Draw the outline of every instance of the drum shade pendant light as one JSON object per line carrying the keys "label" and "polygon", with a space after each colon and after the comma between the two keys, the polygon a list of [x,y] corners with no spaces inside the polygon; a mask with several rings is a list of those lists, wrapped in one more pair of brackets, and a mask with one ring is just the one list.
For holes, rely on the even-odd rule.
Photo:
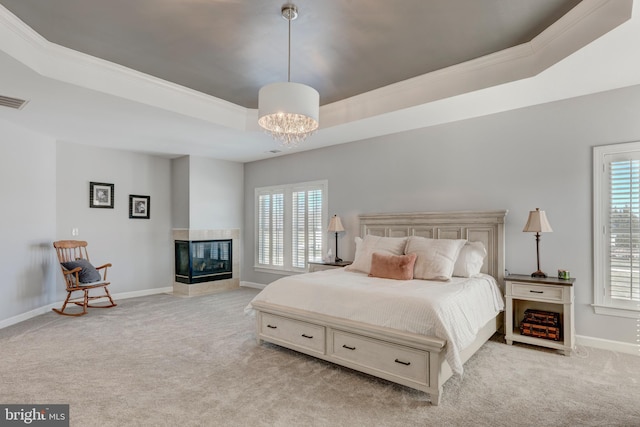
{"label": "drum shade pendant light", "polygon": [[289,29],[288,62],[288,77],[287,82],[275,83],[264,86],[259,90],[258,111],[258,124],[277,141],[281,142],[283,146],[292,147],[303,141],[317,130],[319,126],[319,93],[311,87],[298,83],[291,83],[291,22],[297,18],[298,11],[295,5],[286,4],[281,9],[282,17],[288,21]]}

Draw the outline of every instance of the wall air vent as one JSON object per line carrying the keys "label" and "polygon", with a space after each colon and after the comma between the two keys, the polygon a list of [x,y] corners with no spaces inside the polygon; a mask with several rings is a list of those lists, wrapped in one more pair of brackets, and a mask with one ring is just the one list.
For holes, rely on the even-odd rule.
{"label": "wall air vent", "polygon": [[2,106],[17,109],[22,109],[28,102],[28,101],[16,98],[9,97],[0,95],[0,106]]}

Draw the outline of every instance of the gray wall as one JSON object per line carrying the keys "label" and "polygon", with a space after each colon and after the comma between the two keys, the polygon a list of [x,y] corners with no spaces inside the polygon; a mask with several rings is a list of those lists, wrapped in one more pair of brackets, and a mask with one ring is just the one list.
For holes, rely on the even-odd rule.
{"label": "gray wall", "polygon": [[189,196],[190,216],[189,229],[222,229],[241,228],[243,215],[243,164],[234,162],[190,156],[189,169]]}
{"label": "gray wall", "polygon": [[[1,121],[2,137],[0,141],[0,198],[3,202],[0,217],[3,239],[0,251],[0,292],[0,324],[4,321],[62,300],[67,295],[52,245],[53,240],[77,238],[88,241],[92,261],[96,264],[111,262],[113,266],[109,273],[112,293],[132,292],[170,286],[172,282],[171,201],[171,176],[170,161],[160,157],[54,141]],[[89,181],[115,183],[114,209],[89,209]],[[128,194],[150,195],[150,220],[128,218]],[[79,236],[72,236],[72,228],[78,228]]]}
{"label": "gray wall", "polygon": [[[0,250],[0,292],[0,325],[5,321],[11,323],[26,313],[63,300],[66,294],[52,244],[54,240],[79,239],[88,241],[91,258],[94,264],[113,263],[109,273],[112,294],[154,290],[172,286],[173,280],[173,244],[171,229],[186,227],[211,229],[226,228],[241,228],[243,215],[243,165],[239,163],[185,156],[173,161],[163,157],[56,141],[1,121],[2,137],[0,144],[0,198],[3,202],[0,217],[2,226],[3,244]],[[93,182],[114,183],[114,209],[89,209],[89,184]],[[150,196],[150,219],[129,219],[128,204],[130,194]],[[80,230],[77,236],[71,235],[74,228]]]}
{"label": "gray wall", "polygon": [[191,156],[186,156],[171,160],[173,199],[172,205],[173,219],[173,228],[208,229],[220,229],[241,228],[243,215],[243,177],[244,173],[243,164],[234,162]]}
{"label": "gray wall", "polygon": [[[88,241],[91,259],[94,264],[110,262],[114,265],[109,271],[111,293],[131,292],[171,286],[173,270],[173,243],[171,237],[171,165],[169,159],[156,156],[68,143],[57,142],[57,172],[56,176],[57,194],[57,216],[56,239],[78,239]],[[114,209],[89,208],[89,184],[93,182],[114,183]],[[150,196],[150,219],[129,219],[129,194]],[[58,301],[65,295],[62,277],[58,273]],[[71,233],[72,228],[78,228],[80,234],[74,237]]]}
{"label": "gray wall", "polygon": [[593,301],[592,234],[592,146],[640,139],[640,87],[633,87],[439,126],[245,164],[245,220],[244,224],[245,260],[242,275],[243,281],[266,284],[280,276],[254,272],[254,187],[322,179],[329,180],[329,214],[340,214],[347,231],[339,239],[340,257],[353,260],[354,248],[353,239],[358,233],[358,213],[509,209],[506,226],[506,267],[512,273],[528,274],[537,269],[534,234],[521,232],[529,211],[538,207],[546,212],[554,231],[541,237],[541,268],[552,276],[560,268],[569,270],[576,279],[576,330],[579,335],[635,343],[636,335],[635,320],[594,314],[590,305]]}
{"label": "gray wall", "polygon": [[189,201],[190,197],[189,192],[189,155],[171,160],[172,188],[172,228],[189,228]]}
{"label": "gray wall", "polygon": [[51,243],[54,239],[56,230],[55,141],[17,127],[0,120],[0,196],[1,203],[0,214],[1,238],[0,254],[0,321],[38,308],[55,301],[57,264],[54,257]]}

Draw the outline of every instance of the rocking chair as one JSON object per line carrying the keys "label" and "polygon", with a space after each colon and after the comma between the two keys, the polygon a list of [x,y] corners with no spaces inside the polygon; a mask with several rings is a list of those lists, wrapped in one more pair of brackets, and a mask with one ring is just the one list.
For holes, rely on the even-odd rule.
{"label": "rocking chair", "polygon": [[[73,316],[81,316],[87,313],[87,308],[107,308],[116,306],[108,290],[107,272],[107,268],[113,265],[109,263],[96,267],[91,265],[88,254],[86,241],[66,240],[53,242],[53,245],[56,250],[57,255],[66,284],[67,296],[63,304],[61,309],[52,308],[52,310],[62,315]],[[107,298],[110,304],[106,305],[90,305],[89,302],[100,298]],[[66,312],[67,304],[74,304],[82,307],[82,312]],[[95,289],[103,289],[103,293],[98,295],[89,295],[89,291]],[[83,292],[82,297],[78,296],[71,296],[75,292]],[[99,273],[102,269],[102,275]]]}

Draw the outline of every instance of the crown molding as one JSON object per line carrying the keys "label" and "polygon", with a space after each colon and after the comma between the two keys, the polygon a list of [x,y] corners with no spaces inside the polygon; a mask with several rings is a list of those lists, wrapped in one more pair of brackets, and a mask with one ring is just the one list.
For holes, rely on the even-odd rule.
{"label": "crown molding", "polygon": [[[436,103],[443,100],[535,76],[631,18],[633,0],[585,0],[530,42],[489,55],[397,83],[320,107],[321,133],[333,133],[331,128],[338,130],[348,124],[361,124],[365,127],[375,117]],[[194,90],[49,42],[0,4],[0,49],[43,76],[82,87],[206,121],[226,129],[250,132],[258,131],[256,109],[248,109]],[[420,123],[414,122],[412,127],[420,127]]]}
{"label": "crown molding", "polygon": [[245,108],[229,102],[105,60],[72,50],[48,41],[0,4],[0,49],[36,72],[43,76],[82,87],[199,119],[228,128],[239,130],[245,130],[251,112]]}
{"label": "crown molding", "polygon": [[361,120],[433,102],[535,76],[628,20],[632,17],[633,0],[583,0],[577,6],[531,41],[520,45],[472,60],[387,86],[321,107],[320,114],[321,130],[353,121]]}

